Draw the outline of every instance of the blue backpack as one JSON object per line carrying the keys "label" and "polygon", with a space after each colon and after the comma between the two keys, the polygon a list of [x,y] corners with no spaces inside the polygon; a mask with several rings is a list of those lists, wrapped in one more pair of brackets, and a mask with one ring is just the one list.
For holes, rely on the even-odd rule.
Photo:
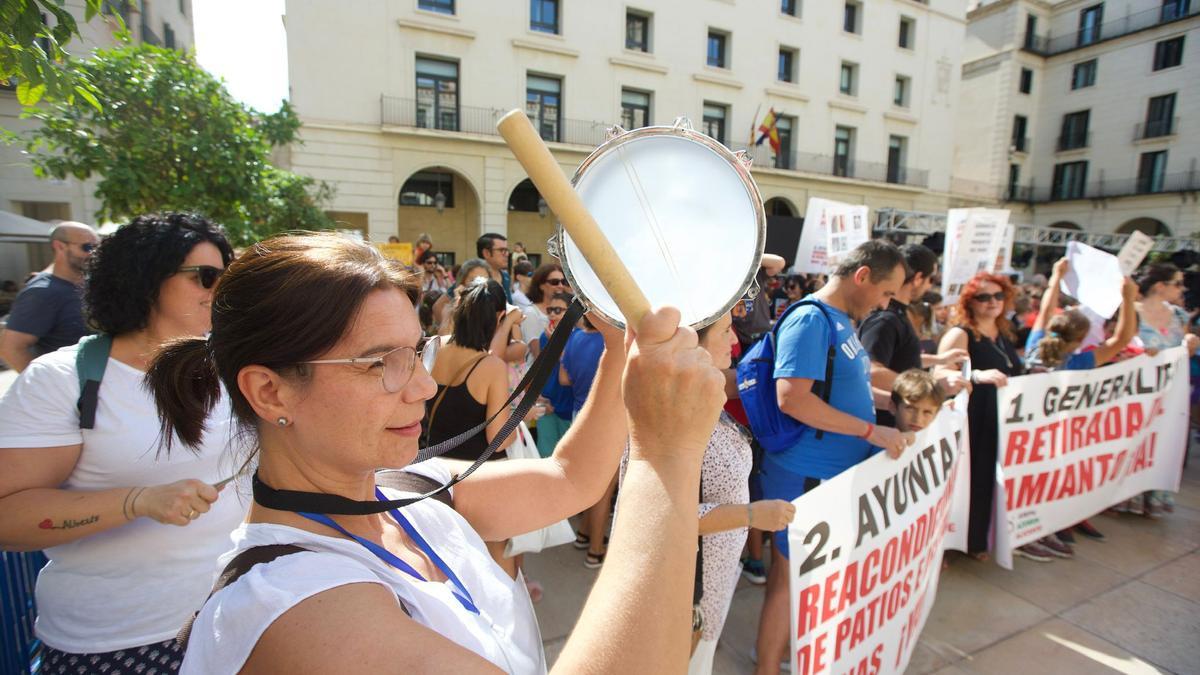
{"label": "blue backpack", "polygon": [[[817,307],[825,318],[829,328],[830,342],[827,349],[824,382],[813,382],[814,392],[818,389],[824,403],[830,402],[837,336],[834,322],[823,304],[814,299],[808,298],[790,305],[772,329],[750,348],[737,365],[737,382],[739,395],[754,437],[769,454],[783,452],[794,446],[807,426],[780,410],[776,392],[775,364],[777,331],[788,315],[799,307],[809,305]],[[818,439],[823,437],[823,431],[818,429],[815,434]]]}

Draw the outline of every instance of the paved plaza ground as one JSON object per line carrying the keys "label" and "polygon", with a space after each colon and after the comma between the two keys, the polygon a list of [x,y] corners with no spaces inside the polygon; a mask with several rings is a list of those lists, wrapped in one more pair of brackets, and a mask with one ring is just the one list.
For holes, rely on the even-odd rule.
{"label": "paved plaza ground", "polygon": [[[1200,447],[1193,446],[1174,514],[1157,521],[1135,516],[1101,516],[1091,521],[1109,537],[1105,543],[1079,539],[1075,559],[1042,564],[1017,558],[1013,572],[953,554],[941,577],[938,596],[908,671],[915,674],[994,673],[1008,675],[1043,673],[1200,673]],[[561,650],[597,573],[582,567],[583,552],[566,545],[526,559],[526,574],[544,583],[546,595],[537,608],[548,658],[552,660]],[[763,589],[740,581],[716,655],[715,674],[728,675],[753,672],[749,651],[754,644]]]}

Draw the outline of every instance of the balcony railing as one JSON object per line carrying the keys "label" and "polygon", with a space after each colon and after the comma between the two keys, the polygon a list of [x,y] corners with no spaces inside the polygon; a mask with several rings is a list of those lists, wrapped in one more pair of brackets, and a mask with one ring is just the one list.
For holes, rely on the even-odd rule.
{"label": "balcony railing", "polygon": [[1134,140],[1140,140],[1173,135],[1177,132],[1179,117],[1174,118],[1151,120],[1135,125]]}
{"label": "balcony railing", "polygon": [[1190,171],[1173,174],[1120,179],[1103,179],[1085,185],[1081,194],[1064,197],[1061,190],[1046,187],[1024,186],[1008,186],[1002,190],[1001,197],[1004,201],[1030,203],[1041,203],[1082,199],[1099,199],[1162,193],[1175,193],[1200,192],[1200,171]]}
{"label": "balcony railing", "polygon": [[1086,148],[1090,146],[1090,133],[1084,132],[1080,133],[1071,133],[1062,135],[1058,137],[1056,147],[1057,151],[1065,151]]}
{"label": "balcony railing", "polygon": [[1022,45],[1022,49],[1044,56],[1049,56],[1077,49],[1163,24],[1181,20],[1200,14],[1200,2],[1174,3],[1137,12],[1093,26],[1056,36],[1025,33]]}
{"label": "balcony railing", "polygon": [[[495,124],[508,110],[460,106],[452,109],[440,108],[435,112],[428,108],[418,108],[416,100],[381,96],[381,123],[385,126],[431,129],[451,132],[498,136]],[[544,140],[594,147],[603,142],[606,130],[611,124],[594,121],[562,119],[557,128],[557,137],[554,137],[553,125],[546,125],[543,134]]]}
{"label": "balcony railing", "polygon": [[826,175],[831,175],[877,182],[885,182],[920,187],[928,187],[928,171],[909,167],[893,167],[889,173],[889,165],[885,163],[875,163],[852,160],[841,160],[829,155],[801,152],[790,152],[785,157],[785,166],[778,166],[774,159],[774,155],[766,144],[753,146],[735,143],[727,146],[736,151],[745,151],[754,161],[754,166],[768,168],[784,168],[796,171]]}
{"label": "balcony railing", "polygon": [[1029,152],[1029,148],[1031,147],[1029,136],[1023,136],[1021,137],[1016,137],[1011,139],[1012,147],[1012,151],[1025,153]]}

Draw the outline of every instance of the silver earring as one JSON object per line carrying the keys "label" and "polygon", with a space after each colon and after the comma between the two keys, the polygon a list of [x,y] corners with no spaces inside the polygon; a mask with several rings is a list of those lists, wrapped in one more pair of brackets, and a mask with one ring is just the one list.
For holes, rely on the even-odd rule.
{"label": "silver earring", "polygon": [[280,427],[285,427],[289,424],[289,420],[285,417],[282,416],[278,418],[277,423]]}

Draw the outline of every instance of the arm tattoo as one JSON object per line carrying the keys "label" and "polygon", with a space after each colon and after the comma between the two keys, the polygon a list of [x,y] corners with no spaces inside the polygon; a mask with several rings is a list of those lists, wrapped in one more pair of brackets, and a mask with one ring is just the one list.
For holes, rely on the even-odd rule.
{"label": "arm tattoo", "polygon": [[41,521],[38,525],[39,528],[44,530],[57,529],[72,529],[92,524],[98,522],[100,518],[98,514],[81,519],[63,519],[60,524],[56,524],[53,520],[47,518]]}

